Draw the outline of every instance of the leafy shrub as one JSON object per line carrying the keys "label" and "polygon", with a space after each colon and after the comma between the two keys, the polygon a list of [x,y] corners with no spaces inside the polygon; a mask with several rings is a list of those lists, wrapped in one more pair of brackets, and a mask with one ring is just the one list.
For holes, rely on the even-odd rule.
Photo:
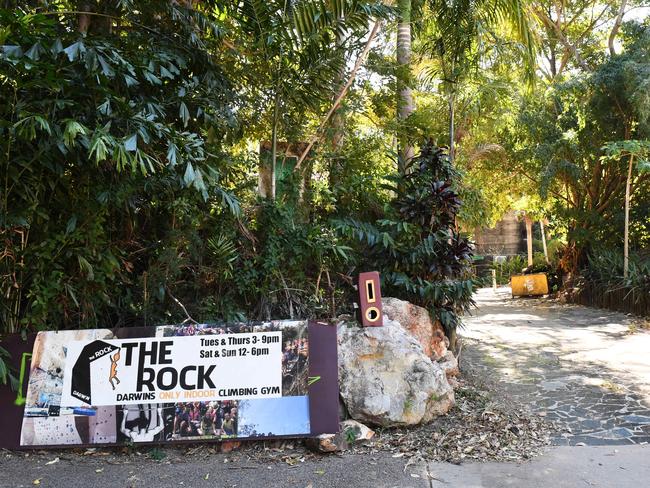
{"label": "leafy shrub", "polygon": [[586,305],[601,307],[644,316],[650,316],[650,258],[635,254],[630,255],[628,278],[623,276],[623,253],[601,249],[590,254],[588,266],[581,273],[569,298]]}
{"label": "leafy shrub", "polygon": [[[0,152],[2,156],[2,197],[0,201],[0,290],[4,298],[0,307],[1,333],[44,328],[128,325],[135,322],[170,319],[167,309],[158,305],[172,302],[168,294],[181,282],[188,279],[192,258],[197,256],[206,218],[220,219],[223,206],[236,213],[236,201],[220,186],[224,159],[219,143],[235,131],[233,89],[211,49],[218,40],[214,34],[221,29],[218,18],[171,2],[156,2],[136,7],[130,2],[107,2],[92,6],[101,10],[91,18],[89,35],[79,35],[76,11],[62,7],[56,16],[38,13],[49,8],[30,9],[27,5],[0,9],[0,99],[11,103],[0,103]],[[121,19],[114,27],[106,19]]]}
{"label": "leafy shrub", "polygon": [[623,272],[623,256],[621,252],[601,249],[592,253],[589,258],[589,265],[582,272],[582,277],[594,284],[607,290],[615,290],[624,289],[642,294],[650,295],[650,258],[635,254],[630,255],[628,277],[625,278]]}
{"label": "leafy shrub", "polygon": [[[71,8],[43,14],[49,3],[31,2],[39,7],[0,8],[0,99],[11,101],[0,105],[0,149],[3,179],[0,207],[0,334],[46,329],[138,326],[192,320],[201,321],[320,317],[347,311],[355,298],[350,278],[359,271],[377,268],[382,274],[386,293],[426,306],[451,334],[460,323],[459,315],[470,307],[473,284],[467,268],[472,255],[468,243],[456,230],[456,217],[461,205],[457,190],[458,175],[442,150],[427,142],[408,175],[391,180],[384,175],[394,170],[377,137],[352,136],[337,164],[324,163],[303,196],[288,178],[287,198],[262,202],[255,193],[257,160],[237,152],[241,129],[236,117],[246,113],[246,89],[236,90],[233,74],[247,69],[229,66],[219,37],[230,20],[209,2],[191,10],[176,2],[91,2],[95,10],[87,36],[79,34],[79,13]],[[1,363],[0,380],[8,377]]]}
{"label": "leafy shrub", "polygon": [[358,256],[357,269],[376,269],[382,273],[383,294],[405,299],[427,308],[435,319],[439,319],[448,335],[453,336],[460,323],[460,315],[468,310],[472,303],[473,283],[470,270],[472,253],[469,243],[455,228],[455,219],[462,203],[454,187],[458,176],[445,152],[429,141],[422,146],[420,155],[413,160],[411,171],[397,180],[394,189],[396,196],[388,208],[384,217],[374,222],[362,222],[351,219],[342,219],[335,222],[338,231],[347,237],[355,248]]}
{"label": "leafy shrub", "polygon": [[502,262],[497,262],[493,263],[492,267],[496,272],[496,276],[497,284],[502,285],[508,285],[513,274],[521,274],[523,270],[527,267],[527,258],[521,255],[515,255],[508,258],[508,259]]}

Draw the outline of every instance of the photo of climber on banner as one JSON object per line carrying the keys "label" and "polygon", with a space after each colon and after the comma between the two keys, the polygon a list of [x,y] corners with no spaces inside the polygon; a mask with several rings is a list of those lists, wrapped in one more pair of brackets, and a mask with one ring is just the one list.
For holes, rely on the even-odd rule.
{"label": "photo of climber on banner", "polygon": [[20,446],[91,445],[265,437],[312,434],[311,414],[309,373],[310,363],[309,322],[305,321],[280,321],[248,324],[217,325],[211,324],[174,325],[132,329],[100,329],[77,331],[46,331],[38,333],[33,348],[20,439]]}

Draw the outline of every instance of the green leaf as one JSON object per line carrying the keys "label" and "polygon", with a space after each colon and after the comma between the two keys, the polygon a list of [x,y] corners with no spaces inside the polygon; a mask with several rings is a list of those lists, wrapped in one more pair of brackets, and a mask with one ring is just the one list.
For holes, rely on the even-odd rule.
{"label": "green leaf", "polygon": [[64,138],[64,143],[67,148],[71,148],[75,146],[75,140],[78,135],[87,135],[87,129],[81,124],[73,120],[68,120],[65,127],[63,136]]}
{"label": "green leaf", "polygon": [[204,182],[201,170],[197,168],[194,172],[195,176],[193,182],[193,186],[199,191],[200,191],[204,199],[207,200],[208,198],[207,188]]}
{"label": "green leaf", "polygon": [[104,58],[103,56],[99,55],[98,54],[98,58],[100,65],[101,65],[103,74],[109,78],[110,78],[114,77],[115,73],[114,71],[108,63]]}
{"label": "green leaf", "polygon": [[77,217],[78,216],[74,215],[68,220],[66,228],[66,234],[71,234],[76,228],[77,221]]}
{"label": "green leaf", "polygon": [[100,192],[96,199],[97,199],[98,202],[103,205],[107,203],[110,195],[111,194],[107,191],[104,191]]}
{"label": "green leaf", "polygon": [[91,140],[89,152],[89,157],[94,157],[96,163],[98,163],[105,160],[108,154],[108,149],[105,136],[98,131],[95,131]]}
{"label": "green leaf", "polygon": [[168,70],[165,67],[161,66],[160,67],[160,76],[163,78],[173,79],[174,77],[174,75]]}
{"label": "green leaf", "polygon": [[139,81],[135,78],[134,77],[127,74],[124,75],[125,82],[128,88],[129,87],[134,86],[139,84]]}
{"label": "green leaf", "polygon": [[75,292],[73,287],[68,283],[66,283],[65,286],[66,291],[70,296],[74,302],[77,307],[79,307],[79,303]]}
{"label": "green leaf", "polygon": [[32,140],[36,138],[36,129],[39,128],[51,135],[51,129],[48,121],[40,115],[33,115],[24,118],[15,123],[14,126],[20,135],[28,140]]}
{"label": "green leaf", "polygon": [[20,46],[10,45],[3,45],[2,48],[2,53],[4,58],[13,58],[17,59],[23,56],[23,51]]}
{"label": "green leaf", "polygon": [[151,84],[156,85],[160,85],[163,83],[162,82],[159,78],[154,75],[154,73],[148,70],[144,70],[143,72],[145,79]]}
{"label": "green leaf", "polygon": [[145,126],[140,126],[138,129],[138,133],[141,139],[144,143],[145,144],[149,144],[151,139],[149,133],[146,128]]}
{"label": "green leaf", "polygon": [[129,152],[133,152],[137,150],[137,133],[135,133],[127,139],[125,140],[124,144],[125,150]]}
{"label": "green leaf", "polygon": [[64,52],[67,56],[70,62],[72,62],[78,59],[86,52],[86,48],[81,40],[79,40],[71,45],[64,49]]}
{"label": "green leaf", "polygon": [[34,61],[36,61],[40,59],[40,55],[44,52],[44,50],[40,44],[39,42],[36,42],[25,54],[28,58]]}
{"label": "green leaf", "polygon": [[643,173],[650,172],[650,161],[648,160],[640,160],[637,164],[637,169],[639,173]]}
{"label": "green leaf", "polygon": [[178,149],[176,145],[172,142],[170,141],[168,145],[167,158],[167,159],[172,167],[176,165],[177,163],[177,159]]}
{"label": "green leaf", "polygon": [[82,256],[78,256],[78,261],[80,268],[81,271],[85,273],[87,279],[91,281],[94,280],[94,273],[92,265]]}
{"label": "green leaf", "polygon": [[62,42],[60,38],[57,38],[53,43],[51,47],[50,48],[50,52],[55,55],[63,51],[63,47]]}
{"label": "green leaf", "polygon": [[51,131],[49,122],[43,117],[41,116],[34,116],[35,121],[36,121],[41,129],[48,133],[48,135],[51,135]]}
{"label": "green leaf", "polygon": [[186,170],[184,176],[184,181],[185,185],[189,187],[193,182],[195,178],[195,174],[194,169],[191,163],[192,162],[188,162],[186,168]]}
{"label": "green leaf", "polygon": [[98,112],[104,115],[110,115],[112,112],[111,108],[110,99],[107,98],[101,105],[97,108]]}
{"label": "green leaf", "polygon": [[182,120],[185,128],[186,127],[187,127],[190,116],[189,110],[184,102],[181,102],[179,109],[179,116]]}
{"label": "green leaf", "polygon": [[118,171],[122,171],[126,167],[131,164],[134,158],[129,155],[126,151],[123,144],[117,144],[114,148],[113,155],[113,159],[116,164]]}

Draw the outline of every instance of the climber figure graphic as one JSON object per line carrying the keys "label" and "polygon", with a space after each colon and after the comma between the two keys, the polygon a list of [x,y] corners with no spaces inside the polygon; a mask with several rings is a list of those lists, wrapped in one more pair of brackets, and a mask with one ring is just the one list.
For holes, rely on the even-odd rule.
{"label": "climber figure graphic", "polygon": [[113,390],[115,390],[115,386],[114,381],[118,384],[120,384],[120,380],[117,376],[117,363],[120,358],[120,351],[119,348],[113,356],[109,356],[111,360],[111,365],[110,370],[109,381],[111,385]]}

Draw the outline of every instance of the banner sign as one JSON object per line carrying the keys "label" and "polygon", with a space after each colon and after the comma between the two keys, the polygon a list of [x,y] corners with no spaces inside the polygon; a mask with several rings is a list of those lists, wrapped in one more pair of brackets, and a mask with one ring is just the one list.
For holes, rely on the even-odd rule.
{"label": "banner sign", "polygon": [[[15,362],[17,352],[23,350],[20,368],[30,370],[11,406],[7,400],[9,387],[0,388],[0,405],[22,413],[19,431],[0,440],[0,448],[109,445],[137,442],[162,442],[307,436],[338,431],[338,401],[336,328],[325,323],[300,321],[273,322],[219,326],[206,324],[136,328],[41,332],[35,337],[28,367],[24,360],[29,342],[14,340],[2,345],[11,352]],[[6,419],[0,419],[0,427],[16,430]]]}

